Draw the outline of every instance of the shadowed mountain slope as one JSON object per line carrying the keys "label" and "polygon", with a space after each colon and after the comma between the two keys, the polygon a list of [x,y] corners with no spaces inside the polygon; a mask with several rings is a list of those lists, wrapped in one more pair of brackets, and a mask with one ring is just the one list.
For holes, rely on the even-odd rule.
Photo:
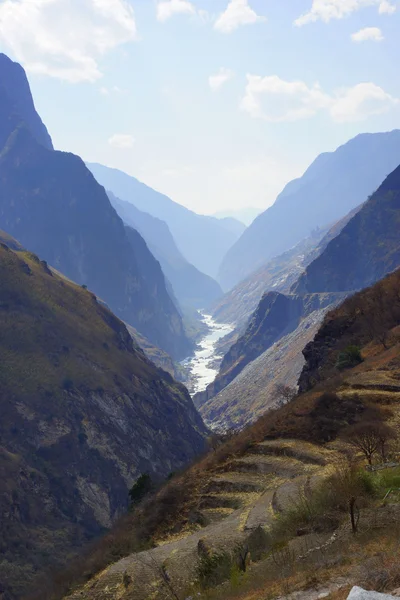
{"label": "shadowed mountain slope", "polygon": [[174,238],[179,249],[187,260],[199,270],[214,278],[217,276],[218,268],[222,258],[239,237],[239,233],[235,233],[217,218],[197,214],[121,171],[97,164],[86,164],[94,175],[98,182],[120,199],[134,204],[138,209],[148,213],[166,222]]}
{"label": "shadowed mountain slope", "polygon": [[0,513],[8,517],[0,519],[1,558],[0,565],[0,589],[13,591],[16,596],[27,590],[35,573],[64,562],[71,551],[109,526],[118,515],[126,510],[129,488],[140,474],[147,471],[158,477],[165,477],[172,471],[184,465],[203,450],[205,429],[185,388],[151,363],[133,341],[125,326],[88,291],[50,270],[46,263],[30,252],[10,249],[20,247],[1,234],[0,253],[0,407],[2,416],[0,422]]}
{"label": "shadowed mountain slope", "polygon": [[338,236],[330,242],[324,252],[309,265],[300,279],[293,287],[294,293],[303,293],[332,291],[337,292],[357,290],[372,284],[400,265],[400,166],[394,171],[388,176],[379,188],[345,227]]}
{"label": "shadowed mountain slope", "polygon": [[221,264],[219,280],[224,289],[230,288],[268,260],[288,250],[307,236],[317,227],[323,227],[341,218],[354,208],[366,200],[368,196],[374,192],[384,179],[400,162],[400,131],[396,130],[389,133],[363,134],[358,136],[339,148],[335,152],[322,154],[318,157],[301,178],[290,182],[276,200],[275,204],[257,218],[229,251]]}

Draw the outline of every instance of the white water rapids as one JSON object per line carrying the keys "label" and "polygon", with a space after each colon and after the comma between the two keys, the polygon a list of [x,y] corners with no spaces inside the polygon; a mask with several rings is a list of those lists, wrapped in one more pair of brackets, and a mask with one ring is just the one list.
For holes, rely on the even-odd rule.
{"label": "white water rapids", "polygon": [[204,391],[209,384],[213,381],[218,373],[218,371],[215,367],[215,361],[221,357],[216,354],[216,345],[218,341],[234,330],[233,326],[229,324],[222,324],[218,323],[209,315],[201,313],[203,322],[208,326],[209,330],[205,337],[201,341],[193,356],[187,359],[183,362],[184,366],[188,368],[191,374],[191,382],[186,384],[191,394]]}

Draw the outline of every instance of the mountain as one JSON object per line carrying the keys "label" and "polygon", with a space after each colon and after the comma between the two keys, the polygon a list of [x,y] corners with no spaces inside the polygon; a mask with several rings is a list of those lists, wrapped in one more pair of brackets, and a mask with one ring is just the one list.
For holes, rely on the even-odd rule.
{"label": "mountain", "polygon": [[93,293],[59,275],[33,253],[26,251],[4,234],[0,234],[0,411],[0,473],[0,545],[2,557],[0,564],[0,589],[17,596],[30,590],[32,580],[38,572],[61,565],[71,552],[107,528],[127,507],[129,489],[141,473],[148,472],[157,478],[164,478],[171,472],[183,466],[203,450],[205,429],[185,388],[151,363],[132,339],[123,323],[98,301]]}
{"label": "mountain", "polygon": [[171,284],[176,297],[182,307],[189,306],[193,308],[203,308],[208,305],[222,295],[222,291],[218,283],[209,276],[202,273],[187,261],[179,250],[167,224],[163,221],[151,215],[136,208],[132,203],[123,201],[117,198],[112,192],[108,192],[111,203],[124,222],[134,228],[142,235],[155,258],[160,262],[163,272]]}
{"label": "mountain", "polygon": [[32,133],[39,143],[49,150],[53,148],[50,136],[40,117],[36,111],[30,89],[29,83],[24,70],[19,64],[12,61],[5,55],[0,52],[0,112],[1,116],[0,129],[0,149],[4,146],[9,136],[19,123],[21,119],[28,124]]}
{"label": "mountain", "polygon": [[366,200],[368,196],[374,192],[384,179],[400,162],[400,131],[396,130],[388,133],[361,134],[333,152],[320,155],[312,164],[301,178],[290,182],[278,197],[274,205],[268,209],[257,218],[228,252],[221,264],[218,279],[224,289],[229,289],[268,260],[288,250],[310,234],[316,227],[323,227],[338,220]]}
{"label": "mountain", "polygon": [[[287,295],[276,292],[267,292],[262,298],[250,320],[244,332],[225,355],[221,363],[218,375],[205,391],[196,394],[194,398],[196,406],[202,410],[204,404],[219,393],[237,377],[247,365],[255,360],[275,343],[285,336],[297,331],[304,319],[317,313],[321,315],[325,309],[344,298],[345,294],[327,294]],[[235,403],[242,408],[243,397]]]}
{"label": "mountain", "polygon": [[[112,207],[105,191],[96,181],[81,159],[75,155],[56,151],[39,143],[32,133],[37,120],[24,122],[22,115],[2,113],[0,119],[2,130],[11,129],[19,118],[20,123],[11,133],[0,154],[0,227],[75,282],[87,286],[103,300],[123,320],[135,327],[153,343],[178,359],[186,357],[191,350],[191,343],[186,336],[180,314],[168,293],[161,268],[138,233],[126,230],[122,221]],[[0,104],[9,97],[0,90]],[[20,66],[15,66],[16,72],[20,74]],[[32,113],[25,111],[27,118]]]}
{"label": "mountain", "polygon": [[[213,415],[223,422],[234,416],[236,423],[247,420],[239,411],[245,412],[247,394],[242,394],[238,385],[218,398],[214,398],[241,374],[243,370],[285,336],[292,333],[294,338],[298,337],[304,328],[305,319],[311,319],[314,326],[321,320],[325,311],[359,289],[366,288],[400,266],[400,167],[397,167],[385,180],[378,189],[359,209],[352,212],[346,225],[346,219],[335,225],[320,244],[320,251],[326,243],[325,248],[300,277],[287,295],[269,291],[264,295],[244,332],[226,354],[221,364],[219,374],[206,391],[196,395],[195,402],[208,422]],[[276,362],[272,365],[275,372],[283,369],[280,360],[287,360],[287,352],[280,355],[278,350],[275,354]],[[291,362],[301,368],[302,360],[298,346],[297,353],[291,355]],[[304,341],[310,341],[303,336]]]}
{"label": "mountain", "polygon": [[[186,598],[188,592],[222,600],[261,600],[286,597],[310,600],[323,597],[344,600],[354,584],[390,593],[398,584],[398,533],[396,525],[400,509],[399,496],[394,488],[398,484],[399,470],[396,464],[400,407],[400,274],[399,270],[382,282],[350,299],[326,316],[309,361],[318,359],[314,369],[322,377],[291,401],[264,415],[236,435],[213,439],[213,447],[207,455],[170,481],[100,540],[47,589],[37,591],[32,600],[102,600],[121,597],[145,600],[150,596],[164,598]],[[374,446],[373,469],[368,469],[366,455],[353,445],[355,431],[372,432],[375,427]],[[334,366],[340,354],[352,340],[358,344],[363,362],[339,372]],[[380,308],[386,317],[374,334],[368,326]],[[357,536],[353,531],[351,508],[355,505],[356,517]],[[366,592],[357,596],[383,598],[387,595]],[[241,569],[243,580],[231,577],[233,569]],[[376,433],[387,432],[376,449]],[[385,332],[388,341],[386,349],[379,340]],[[390,463],[382,464],[390,456]]]}
{"label": "mountain", "polygon": [[223,217],[225,218],[220,218],[219,220],[223,227],[230,231],[239,237],[245,231],[246,227],[241,221],[235,218],[231,217]]}
{"label": "mountain", "polygon": [[228,217],[233,218],[243,223],[248,227],[260,213],[263,212],[261,208],[249,207],[235,210],[227,210],[219,211],[213,214],[214,217],[221,219]]}
{"label": "mountain", "polygon": [[269,261],[259,269],[243,280],[212,305],[212,316],[221,323],[234,323],[236,328],[242,328],[256,309],[264,293],[268,291],[274,291],[284,293],[289,293],[292,286],[298,279],[308,265],[320,255],[332,239],[337,236],[344,227],[361,207],[355,209],[331,227],[317,229],[313,231],[311,235],[283,254]]}
{"label": "mountain", "polygon": [[233,232],[216,218],[197,214],[188,209],[123,172],[98,164],[87,164],[87,165],[99,183],[120,199],[134,204],[138,209],[148,213],[166,222],[180,251],[186,259],[200,271],[216,279],[219,265],[223,257],[240,235]]}
{"label": "mountain", "polygon": [[293,287],[293,292],[298,293],[323,292],[328,290],[337,292],[357,290],[369,286],[399,266],[400,262],[400,166],[389,175],[378,189],[344,228],[339,235],[329,243],[324,252],[311,263],[297,283]]}

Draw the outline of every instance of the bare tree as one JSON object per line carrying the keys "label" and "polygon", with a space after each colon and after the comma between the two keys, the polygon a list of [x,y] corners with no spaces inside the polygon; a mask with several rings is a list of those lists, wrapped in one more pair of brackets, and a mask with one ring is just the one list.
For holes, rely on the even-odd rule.
{"label": "bare tree", "polygon": [[345,431],[344,436],[345,441],[364,454],[367,460],[369,465],[372,465],[372,458],[377,451],[380,451],[384,458],[386,454],[386,448],[387,442],[395,436],[393,429],[385,424],[380,422],[367,422],[354,425],[350,427]]}
{"label": "bare tree", "polygon": [[296,388],[287,385],[282,383],[275,384],[274,394],[278,401],[278,406],[282,406],[292,401],[296,397],[297,393]]}

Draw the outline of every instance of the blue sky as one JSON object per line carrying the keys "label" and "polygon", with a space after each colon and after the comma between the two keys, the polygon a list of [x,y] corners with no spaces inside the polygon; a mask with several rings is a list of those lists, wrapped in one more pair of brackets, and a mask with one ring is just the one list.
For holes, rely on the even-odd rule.
{"label": "blue sky", "polygon": [[268,207],[288,180],[300,175],[318,153],[333,149],[360,132],[390,130],[400,126],[400,79],[397,72],[400,53],[400,2],[396,0],[0,0],[0,48],[26,67],[37,107],[58,149],[75,152],[87,160],[118,167],[199,213],[249,206]]}

